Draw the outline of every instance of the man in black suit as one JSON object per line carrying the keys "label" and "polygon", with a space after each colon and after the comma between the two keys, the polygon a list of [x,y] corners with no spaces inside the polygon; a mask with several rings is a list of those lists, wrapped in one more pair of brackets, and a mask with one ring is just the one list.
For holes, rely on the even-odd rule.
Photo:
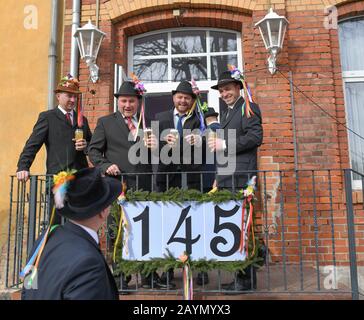
{"label": "man in black suit", "polygon": [[[146,191],[151,191],[153,182],[151,178],[152,168],[150,159],[151,155],[151,150],[157,149],[157,141],[155,135],[152,133],[148,140],[141,143],[139,137],[134,141],[135,132],[137,128],[138,122],[137,113],[142,97],[139,91],[135,88],[135,84],[130,81],[125,81],[114,95],[118,100],[118,111],[112,114],[100,118],[95,129],[89,148],[89,153],[90,161],[97,167],[99,167],[102,173],[127,183],[127,189],[142,189]],[[126,292],[130,278],[122,276],[122,289]],[[141,151],[146,157],[141,156]],[[160,286],[156,282],[155,287]],[[133,175],[125,175],[125,173],[131,174]],[[141,158],[142,163],[138,162]]]}
{"label": "man in black suit", "polygon": [[[77,114],[74,109],[77,97],[80,93],[78,80],[69,75],[62,79],[55,91],[58,102],[58,106],[51,110],[41,112],[30,136],[26,143],[18,161],[16,176],[21,181],[27,181],[29,177],[29,171],[36,155],[44,143],[47,151],[47,157],[46,164],[47,174],[54,174],[61,171],[69,169],[79,169],[88,167],[86,155],[87,144],[91,139],[92,135],[87,120],[84,116],[82,128],[84,138],[75,141],[75,131],[77,128]],[[50,179],[47,183],[47,190],[50,190],[52,183]],[[54,207],[51,199],[48,212]],[[56,221],[59,222],[59,216]]]}
{"label": "man in black suit", "polygon": [[[62,208],[58,210],[59,214],[69,219],[64,226],[58,226],[49,234],[43,251],[40,257],[38,266],[32,286],[29,282],[31,274],[26,275],[22,292],[22,300],[118,300],[118,291],[112,274],[99,248],[98,230],[102,226],[110,212],[110,206],[121,192],[121,183],[115,179],[107,177],[102,177],[100,170],[96,168],[85,168],[75,173],[67,188],[65,201]],[[35,244],[31,256],[39,243],[40,238]]]}
{"label": "man in black suit", "polygon": [[[202,171],[203,168],[202,163],[203,141],[199,130],[201,125],[200,120],[195,111],[188,115],[194,103],[196,98],[191,85],[188,81],[182,81],[172,93],[173,97],[174,109],[157,114],[155,119],[159,121],[159,126],[161,142],[160,163],[158,169],[159,173],[157,180],[160,192],[167,190],[167,175],[161,172],[191,172]],[[201,190],[201,175],[188,173],[187,176],[187,188]],[[172,173],[168,175],[168,188],[175,187],[183,187],[182,182],[182,175],[177,173]],[[168,165],[164,162],[168,158],[172,161]],[[173,157],[173,152],[177,152],[177,157]],[[174,130],[176,134],[171,133]]]}
{"label": "man in black suit", "polygon": [[[254,103],[249,103],[252,113],[248,116],[248,109],[245,101],[240,92],[243,86],[241,82],[233,78],[230,71],[226,71],[220,74],[217,85],[210,87],[219,91],[221,99],[226,103],[227,109],[221,118],[221,125],[224,136],[219,138],[208,138],[208,145],[211,150],[217,152],[217,185],[219,188],[228,189],[233,192],[237,189],[242,188],[247,182],[249,177],[257,174],[253,171],[257,169],[257,153],[258,147],[262,144],[263,136],[262,119],[260,110],[258,105]],[[248,267],[242,272],[238,272],[237,277],[237,281],[221,286],[226,290],[236,290],[238,291],[256,289],[256,273],[255,268]],[[219,160],[219,155],[227,159],[227,163],[221,164],[222,157]]]}
{"label": "man in black suit", "polygon": [[[205,145],[200,131],[201,125],[200,120],[195,111],[189,115],[189,112],[193,106],[196,96],[192,89],[192,85],[187,81],[182,81],[172,93],[174,108],[168,111],[157,114],[156,118],[159,122],[160,137],[162,141],[161,145],[160,162],[158,169],[159,173],[157,179],[157,183],[160,191],[164,191],[173,187],[184,187],[182,183],[182,175],[177,172],[187,172],[186,178],[187,188],[200,190],[204,187],[201,184],[201,174],[192,172],[203,171],[203,154]],[[162,283],[171,283],[174,277],[173,269],[169,269],[167,273],[162,273],[161,280]],[[201,285],[209,282],[207,273],[199,273],[197,279],[197,283]],[[164,157],[168,153],[167,157],[172,160],[170,164],[164,163]],[[177,157],[173,157],[174,148],[177,148]],[[179,133],[178,136],[171,133],[171,130]],[[175,173],[164,174],[162,173],[174,172]],[[177,164],[172,161],[177,159]]]}
{"label": "man in black suit", "polygon": [[79,90],[79,82],[70,76],[63,78],[55,91],[58,102],[58,106],[51,110],[40,113],[38,120],[34,126],[33,131],[20,155],[17,167],[17,179],[26,181],[29,177],[29,170],[39,149],[45,144],[47,151],[47,160],[46,164],[47,170],[47,174],[54,174],[63,170],[70,169],[79,169],[88,167],[85,151],[88,143],[91,139],[91,133],[87,119],[83,116],[83,125],[81,129],[83,130],[84,138],[76,141],[74,140],[75,130],[77,127],[77,114],[74,109],[77,96],[82,93]]}
{"label": "man in black suit", "polygon": [[[250,106],[252,113],[249,117],[248,115],[246,102],[240,93],[242,86],[242,82],[232,78],[230,71],[224,71],[219,77],[217,85],[210,87],[213,89],[219,90],[220,96],[227,106],[226,112],[223,113],[220,121],[223,132],[223,139],[218,138],[216,140],[212,138],[208,140],[208,145],[211,151],[217,151],[217,167],[218,171],[217,182],[217,187],[228,189],[234,191],[244,186],[250,176],[254,175],[254,170],[257,170],[257,149],[262,144],[263,136],[262,119],[260,110],[257,104],[250,102]],[[227,163],[220,163],[225,159]]]}
{"label": "man in black suit", "polygon": [[[93,164],[101,169],[102,173],[121,179],[127,183],[127,188],[149,190],[151,189],[151,176],[137,173],[149,173],[153,171],[150,163],[150,150],[157,149],[157,142],[154,133],[150,136],[149,140],[142,144],[138,139],[134,142],[134,136],[138,123],[137,111],[142,97],[132,81],[125,81],[114,95],[118,100],[118,111],[112,114],[99,118],[99,119],[89,146],[89,154],[90,160]],[[123,175],[123,173],[133,173],[133,175]],[[145,159],[140,153],[144,151]],[[140,148],[133,148],[139,146]],[[142,160],[140,164],[139,159]]]}

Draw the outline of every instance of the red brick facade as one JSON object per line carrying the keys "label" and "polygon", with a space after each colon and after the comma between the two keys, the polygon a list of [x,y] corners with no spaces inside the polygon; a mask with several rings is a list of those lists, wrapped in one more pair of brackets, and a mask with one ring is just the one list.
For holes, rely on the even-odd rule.
{"label": "red brick facade", "polygon": [[[294,170],[294,147],[290,85],[287,80],[291,71],[295,85],[341,123],[346,123],[337,29],[325,29],[324,24],[325,10],[293,9],[293,6],[276,10],[278,14],[286,16],[290,23],[278,62],[280,71],[271,76],[266,67],[267,54],[258,30],[253,25],[266,15],[267,9],[251,10],[233,6],[236,1],[231,5],[223,7],[219,5],[188,4],[182,21],[184,26],[229,29],[241,32],[244,70],[254,95],[262,110],[264,133],[264,142],[259,151],[259,170]],[[278,218],[283,208],[287,261],[298,262],[300,253],[304,261],[316,261],[315,244],[319,247],[319,260],[328,263],[332,262],[331,219],[330,213],[334,215],[336,259],[338,263],[348,262],[347,223],[342,171],[334,170],[329,176],[326,170],[315,175],[316,191],[316,204],[313,208],[312,172],[299,176],[300,190],[304,196],[301,203],[297,205],[295,189],[296,180],[293,173],[284,173],[285,190],[279,190],[279,173],[267,173],[265,179],[269,199],[259,198],[257,224],[272,224],[274,214]],[[84,62],[80,62],[79,76],[83,90],[96,89],[96,95],[86,94],[85,113],[93,129],[99,117],[110,113],[113,109],[114,63],[120,64],[127,70],[127,37],[155,30],[180,27],[172,13],[173,4],[127,12],[114,19],[107,19],[107,4],[114,1],[102,0],[99,28],[107,34],[99,53],[100,80],[96,84],[88,83],[89,72]],[[298,169],[341,169],[350,167],[348,148],[347,130],[329,117],[299,92],[294,91]],[[339,19],[364,14],[364,0],[338,6]],[[281,221],[276,235],[268,230],[272,260],[277,261],[282,259],[281,233],[282,229]],[[68,72],[71,37],[71,25],[65,25],[63,73]],[[359,225],[356,230],[358,257],[360,261],[364,262],[364,227]],[[82,17],[93,15],[95,0],[82,0]],[[362,203],[356,206],[356,223],[364,223]],[[66,15],[72,7],[72,0],[66,0]],[[354,195],[354,202],[363,202],[358,193]],[[297,232],[302,234],[302,242],[298,241]],[[328,190],[329,178],[332,183],[332,191]],[[318,214],[315,222],[313,217],[314,211]],[[301,229],[297,224],[301,218]],[[279,205],[283,200],[284,206]]]}

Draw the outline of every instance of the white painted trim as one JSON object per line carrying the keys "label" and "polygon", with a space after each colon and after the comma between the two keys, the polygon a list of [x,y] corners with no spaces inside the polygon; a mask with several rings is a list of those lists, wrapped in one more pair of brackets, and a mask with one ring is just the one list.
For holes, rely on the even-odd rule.
{"label": "white painted trim", "polygon": [[[211,61],[210,57],[214,56],[237,55],[238,68],[243,71],[244,66],[241,33],[233,30],[214,28],[197,28],[189,27],[181,29],[175,28],[158,30],[134,36],[128,38],[128,75],[130,75],[133,70],[133,44],[135,39],[146,37],[162,33],[167,33],[167,47],[168,53],[167,55],[151,56],[143,56],[142,59],[168,59],[168,74],[167,72],[168,81],[162,82],[143,82],[147,90],[147,94],[159,93],[164,94],[168,93],[168,94],[178,86],[179,82],[171,81],[172,77],[172,58],[197,57],[207,57],[207,80],[196,81],[200,91],[207,92],[209,105],[217,111],[219,111],[219,94],[217,90],[212,90],[210,86],[216,84],[216,80],[211,80]],[[172,32],[179,32],[182,31],[206,31],[206,52],[189,54],[171,54],[171,40]],[[210,52],[210,31],[231,33],[236,35],[236,39],[237,51]]]}

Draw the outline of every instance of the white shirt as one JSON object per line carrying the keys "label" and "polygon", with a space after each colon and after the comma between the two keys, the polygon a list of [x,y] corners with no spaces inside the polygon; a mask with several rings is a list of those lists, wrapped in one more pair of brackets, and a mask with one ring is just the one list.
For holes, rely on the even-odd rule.
{"label": "white shirt", "polygon": [[[176,130],[177,128],[178,119],[177,115],[180,116],[179,113],[175,107],[174,112],[174,125]],[[182,120],[182,128],[186,120],[187,116],[187,114],[185,114],[184,118]]]}
{"label": "white shirt", "polygon": [[72,220],[70,220],[72,223],[80,227],[86,231],[95,241],[98,245],[99,243],[99,239],[98,235],[96,231],[92,229],[78,223]]}
{"label": "white shirt", "polygon": [[[137,116],[136,114],[132,116],[131,118],[133,125],[134,123],[135,128],[137,128],[138,122]],[[125,115],[120,112],[122,116],[125,120],[126,125],[127,124],[127,120]]]}
{"label": "white shirt", "polygon": [[72,124],[74,124],[74,114],[73,110],[69,112],[65,111],[62,107],[58,105],[58,109],[65,115],[68,113],[69,113],[71,120]]}

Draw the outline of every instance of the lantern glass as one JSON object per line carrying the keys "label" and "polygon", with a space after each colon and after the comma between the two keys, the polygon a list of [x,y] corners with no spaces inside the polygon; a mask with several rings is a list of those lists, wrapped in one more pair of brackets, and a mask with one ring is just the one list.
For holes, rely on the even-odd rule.
{"label": "lantern glass", "polygon": [[260,21],[255,25],[258,26],[265,45],[266,49],[276,49],[280,50],[282,48],[286,29],[288,22],[286,18],[278,15],[271,9],[269,13]]}
{"label": "lantern glass", "polygon": [[93,44],[92,49],[92,55],[96,60],[97,54],[98,56],[99,49],[101,45],[101,43],[104,37],[105,36],[101,33],[94,31],[92,35],[93,38],[91,42]]}
{"label": "lantern glass", "polygon": [[90,22],[84,26],[84,27],[80,28],[76,31],[75,36],[77,39],[81,57],[82,58],[95,61],[97,57],[100,46],[105,34],[99,30]]}

